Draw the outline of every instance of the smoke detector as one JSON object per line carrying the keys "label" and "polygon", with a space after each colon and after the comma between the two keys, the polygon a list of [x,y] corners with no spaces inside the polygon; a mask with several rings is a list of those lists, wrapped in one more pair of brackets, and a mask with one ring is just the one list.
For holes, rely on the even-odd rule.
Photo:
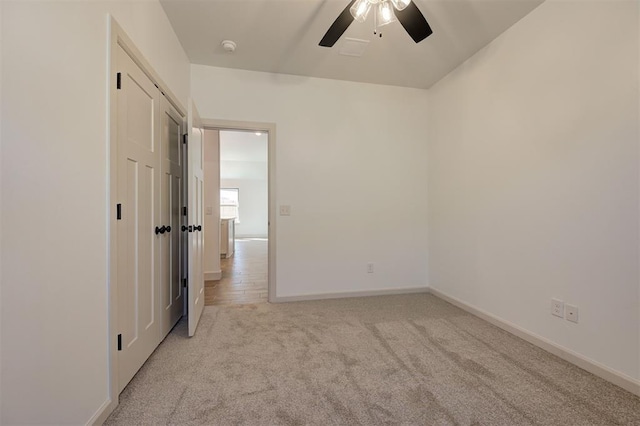
{"label": "smoke detector", "polygon": [[225,51],[231,53],[235,51],[236,47],[237,46],[235,42],[230,40],[223,40],[221,44],[221,45]]}

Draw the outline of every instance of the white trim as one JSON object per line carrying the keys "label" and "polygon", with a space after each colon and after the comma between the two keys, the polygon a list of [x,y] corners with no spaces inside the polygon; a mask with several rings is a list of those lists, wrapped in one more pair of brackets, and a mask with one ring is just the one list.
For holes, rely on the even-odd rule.
{"label": "white trim", "polygon": [[429,292],[429,287],[408,287],[406,288],[394,288],[375,290],[352,291],[348,292],[322,293],[293,296],[277,297],[269,301],[277,303],[288,302],[306,301],[332,299],[342,298],[363,297],[406,294],[425,293]]}
{"label": "white trim", "polygon": [[535,334],[523,328],[449,295],[439,290],[429,287],[429,293],[446,301],[492,324],[550,353],[626,390],[636,395],[640,396],[640,381],[610,368],[569,349],[555,343],[541,336]]}
{"label": "white trim", "polygon": [[268,131],[275,128],[275,123],[230,120],[212,119],[202,119],[203,125],[206,129],[223,130],[239,130],[262,131]]}
{"label": "white trim", "polygon": [[92,425],[102,425],[114,409],[116,404],[112,404],[112,399],[107,399],[88,421],[86,424],[87,426]]}
{"label": "white trim", "polygon": [[117,164],[116,160],[117,154],[117,90],[115,86],[115,76],[117,72],[117,50],[119,34],[123,31],[112,17],[108,15],[108,32],[109,36],[108,51],[108,66],[109,72],[107,77],[109,114],[107,120],[108,156],[107,156],[109,175],[107,223],[108,235],[108,263],[109,267],[108,276],[108,333],[107,337],[108,347],[108,389],[109,403],[98,417],[108,416],[119,403],[118,380],[118,363],[116,331],[117,327],[117,255],[117,236],[115,222],[115,205],[117,201]]}
{"label": "white trim", "polygon": [[217,270],[219,271],[214,271],[204,272],[204,280],[207,281],[215,281],[220,280],[222,275],[222,270]]}
{"label": "white trim", "polygon": [[268,133],[268,243],[268,302],[277,302],[276,291],[277,286],[276,275],[276,226],[277,222],[276,205],[277,196],[276,189],[276,123],[241,121],[237,121],[213,119],[201,119],[205,129],[222,130],[245,130],[260,131]]}

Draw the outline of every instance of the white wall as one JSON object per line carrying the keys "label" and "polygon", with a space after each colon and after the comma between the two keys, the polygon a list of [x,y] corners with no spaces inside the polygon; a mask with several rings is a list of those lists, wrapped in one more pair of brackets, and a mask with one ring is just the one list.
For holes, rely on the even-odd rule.
{"label": "white wall", "polygon": [[[291,205],[291,216],[274,217],[277,222],[277,297],[323,294],[341,292],[426,287],[426,200],[423,189],[426,181],[426,92],[421,90],[217,68],[192,64],[192,93],[203,118],[276,123],[276,204]],[[366,264],[370,261],[375,263],[375,274],[366,274]]]}
{"label": "white wall", "polygon": [[266,167],[265,170],[265,179],[221,179],[221,188],[239,188],[239,214],[240,222],[235,225],[235,234],[237,238],[250,237],[259,237],[266,238],[268,235],[268,182],[266,179]]}
{"label": "white wall", "polygon": [[2,180],[2,277],[2,420],[2,424],[84,424],[108,402],[107,302],[108,272],[107,204],[108,196],[107,80],[108,58],[107,14],[111,12],[163,79],[186,107],[190,86],[188,61],[158,1],[45,1],[41,2],[3,1],[2,21]]}
{"label": "white wall", "polygon": [[[213,130],[205,129],[204,142],[204,155],[205,159],[204,166],[204,196],[205,214],[203,227],[204,229],[204,240],[205,246],[203,264],[203,268],[205,275],[205,280],[214,279],[219,279],[221,271],[220,262],[220,194],[219,190],[220,186],[219,145],[219,130]],[[212,214],[207,214],[209,210]]]}
{"label": "white wall", "polygon": [[[632,378],[639,379],[639,192],[638,3],[630,1],[547,1],[429,90],[429,150],[428,154],[429,236],[429,286],[501,318]],[[552,296],[580,307],[578,325],[549,315]]]}

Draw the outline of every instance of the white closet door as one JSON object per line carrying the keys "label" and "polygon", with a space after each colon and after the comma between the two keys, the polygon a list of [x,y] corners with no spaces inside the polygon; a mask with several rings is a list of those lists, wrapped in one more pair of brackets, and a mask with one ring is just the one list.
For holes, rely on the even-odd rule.
{"label": "white closet door", "polygon": [[194,105],[191,105],[189,111],[189,132],[187,148],[188,210],[188,223],[192,225],[192,231],[188,235],[188,316],[189,336],[193,336],[204,307],[204,275],[203,271],[204,235],[202,228],[204,222],[203,213],[203,201],[204,193],[203,182],[204,174],[203,170],[204,152],[204,131],[200,118]]}
{"label": "white closet door", "polygon": [[159,301],[157,287],[158,239],[153,231],[159,220],[159,198],[156,194],[160,179],[160,146],[158,118],[160,92],[123,49],[118,46],[117,65],[119,72],[120,88],[117,92],[117,196],[120,207],[120,220],[116,221],[117,233],[117,318],[119,339],[118,364],[118,378],[119,392],[123,389],[154,350],[159,342],[160,322],[157,311]]}
{"label": "white closet door", "polygon": [[181,229],[182,224],[183,188],[183,160],[182,137],[184,130],[183,119],[166,98],[162,95],[161,102],[161,121],[162,125],[161,138],[161,205],[160,210],[161,222],[165,227],[166,231],[161,238],[161,254],[160,265],[162,281],[161,288],[161,309],[162,339],[168,333],[182,316],[184,307],[184,295],[183,280],[184,276],[183,265],[184,234]]}

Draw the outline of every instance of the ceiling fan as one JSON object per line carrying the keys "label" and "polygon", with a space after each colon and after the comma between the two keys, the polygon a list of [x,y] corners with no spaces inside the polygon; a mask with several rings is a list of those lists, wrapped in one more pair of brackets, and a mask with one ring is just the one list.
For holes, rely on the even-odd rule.
{"label": "ceiling fan", "polygon": [[410,0],[352,0],[336,19],[326,33],[318,45],[325,47],[332,47],[338,40],[354,20],[360,22],[364,22],[372,9],[374,9],[374,34],[378,34],[382,36],[378,29],[379,27],[393,22],[397,19],[415,42],[418,43],[433,33],[428,23],[414,2]]}

